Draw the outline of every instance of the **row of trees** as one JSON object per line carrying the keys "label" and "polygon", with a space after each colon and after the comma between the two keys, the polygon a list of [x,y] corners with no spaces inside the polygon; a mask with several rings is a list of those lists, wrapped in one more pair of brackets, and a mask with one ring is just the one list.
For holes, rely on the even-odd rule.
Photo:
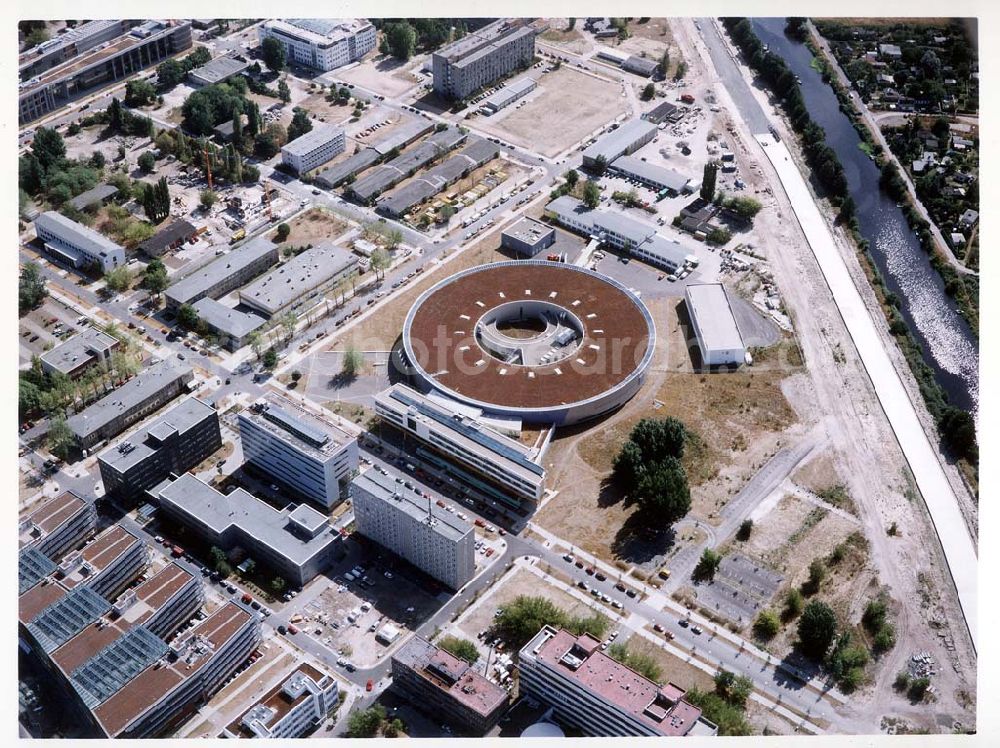
{"label": "row of trees", "polygon": [[507,643],[511,650],[520,650],[545,624],[568,630],[576,635],[587,633],[601,640],[611,624],[606,617],[598,613],[585,617],[571,616],[545,597],[520,595],[503,608],[503,612],[495,618],[492,628],[493,632]]}
{"label": "row of trees", "polygon": [[34,263],[29,262],[22,266],[19,277],[19,314],[23,315],[29,311],[38,307],[47,295],[45,281],[38,266]]}
{"label": "row of trees", "polygon": [[212,56],[206,47],[198,47],[181,60],[173,59],[166,60],[157,67],[157,82],[161,92],[171,89],[184,80],[188,72],[209,62]]}
{"label": "row of trees", "polygon": [[642,419],[633,428],[629,437],[614,460],[613,477],[629,498],[638,503],[640,511],[647,513],[654,524],[670,525],[684,517],[690,509],[690,492],[685,469],[681,463],[688,433],[683,423],[672,417],[661,419]]}

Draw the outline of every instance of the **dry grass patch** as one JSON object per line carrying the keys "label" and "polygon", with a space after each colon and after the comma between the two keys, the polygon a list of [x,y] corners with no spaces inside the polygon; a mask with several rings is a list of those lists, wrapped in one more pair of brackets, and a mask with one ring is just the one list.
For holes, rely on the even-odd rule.
{"label": "dry grass patch", "polygon": [[648,656],[660,666],[663,683],[672,682],[686,690],[696,687],[706,691],[714,691],[714,681],[712,676],[699,668],[674,655],[652,642],[638,635],[634,635],[627,640],[626,645],[629,651],[636,655]]}
{"label": "dry grass patch", "polygon": [[286,245],[303,246],[311,243],[315,244],[325,240],[334,240],[348,230],[349,224],[322,208],[314,207],[291,220],[286,222],[291,230]]}

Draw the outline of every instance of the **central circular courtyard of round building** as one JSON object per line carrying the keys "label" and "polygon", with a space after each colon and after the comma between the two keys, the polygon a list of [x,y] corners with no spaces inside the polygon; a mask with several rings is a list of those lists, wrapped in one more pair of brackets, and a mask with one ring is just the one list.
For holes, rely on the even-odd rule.
{"label": "central circular courtyard of round building", "polygon": [[426,387],[493,414],[522,419],[527,422],[566,425],[598,417],[625,404],[638,390],[654,353],[655,329],[650,313],[637,295],[607,276],[571,265],[546,261],[508,261],[476,267],[448,277],[424,292],[412,306],[404,323],[402,341],[406,356],[416,378]]}

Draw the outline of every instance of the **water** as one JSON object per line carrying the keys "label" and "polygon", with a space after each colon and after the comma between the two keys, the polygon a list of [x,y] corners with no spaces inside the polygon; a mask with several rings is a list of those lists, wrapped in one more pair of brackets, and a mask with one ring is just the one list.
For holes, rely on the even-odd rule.
{"label": "water", "polygon": [[754,29],[763,43],[784,59],[794,73],[800,77],[803,98],[813,120],[825,130],[827,143],[836,152],[843,166],[855,207],[861,233],[870,243],[871,254],[889,290],[899,298],[901,314],[924,351],[924,358],[953,405],[969,410],[978,417],[979,386],[978,373],[979,358],[978,343],[968,324],[946,292],[939,274],[932,268],[915,235],[909,228],[903,211],[879,189],[880,170],[858,146],[861,140],[848,117],[840,111],[838,101],[832,89],[810,65],[812,55],[804,45],[784,36],[785,18],[753,19]]}

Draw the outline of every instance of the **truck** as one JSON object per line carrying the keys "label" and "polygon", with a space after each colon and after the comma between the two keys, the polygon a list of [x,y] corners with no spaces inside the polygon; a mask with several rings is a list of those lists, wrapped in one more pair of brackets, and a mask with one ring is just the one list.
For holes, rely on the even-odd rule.
{"label": "truck", "polygon": [[692,104],[695,102],[695,98],[692,94],[686,93],[680,96],[681,102],[688,104]]}
{"label": "truck", "polygon": [[230,244],[233,244],[241,240],[246,237],[246,232],[245,228],[240,228],[234,233],[230,239]]}
{"label": "truck", "polygon": [[171,555],[175,558],[181,558],[184,554],[184,550],[182,547],[175,545],[171,550]]}

